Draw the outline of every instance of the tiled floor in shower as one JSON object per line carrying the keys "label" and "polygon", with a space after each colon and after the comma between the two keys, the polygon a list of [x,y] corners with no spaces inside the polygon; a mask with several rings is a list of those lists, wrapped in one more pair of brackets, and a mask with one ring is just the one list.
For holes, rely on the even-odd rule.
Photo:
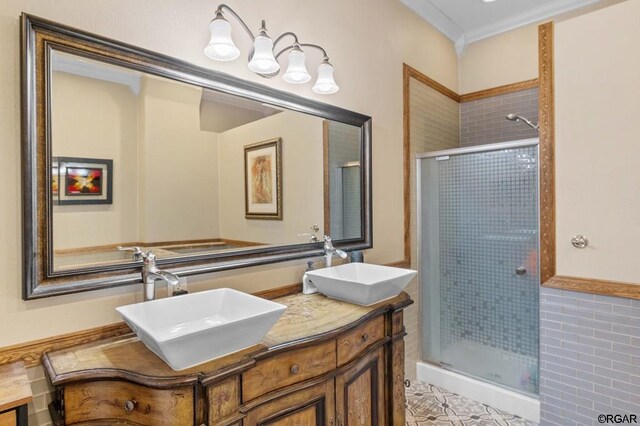
{"label": "tiled floor in shower", "polygon": [[406,418],[407,426],[487,426],[491,425],[504,426],[533,426],[537,424],[469,399],[443,389],[434,385],[414,381],[406,391],[407,405]]}

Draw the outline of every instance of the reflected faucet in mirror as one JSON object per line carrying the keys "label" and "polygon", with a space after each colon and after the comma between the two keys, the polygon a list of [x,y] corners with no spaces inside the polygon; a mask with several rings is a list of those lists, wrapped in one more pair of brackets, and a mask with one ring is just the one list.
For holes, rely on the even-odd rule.
{"label": "reflected faucet in mirror", "polygon": [[319,232],[320,227],[316,224],[315,224],[310,227],[311,233],[304,233],[298,234],[298,237],[309,237],[310,244],[311,243],[316,243],[320,241],[316,233]]}
{"label": "reflected faucet in mirror", "polygon": [[326,267],[332,267],[332,259],[335,254],[343,259],[347,258],[347,253],[342,250],[337,249],[333,246],[331,237],[325,234],[324,239],[324,243],[325,261]]}
{"label": "reflected faucet in mirror", "polygon": [[174,274],[159,269],[156,264],[156,256],[151,250],[144,252],[138,247],[123,247],[117,246],[118,251],[131,251],[133,254],[134,260],[138,260],[142,259],[143,263],[142,272],[142,278],[144,290],[144,301],[150,301],[155,299],[155,281],[160,280],[165,281],[168,285],[175,286],[180,283],[179,277]]}

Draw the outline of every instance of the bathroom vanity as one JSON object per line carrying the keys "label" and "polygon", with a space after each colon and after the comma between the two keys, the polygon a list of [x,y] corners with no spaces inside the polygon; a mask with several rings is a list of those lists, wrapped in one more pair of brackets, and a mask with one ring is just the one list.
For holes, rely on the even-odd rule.
{"label": "bathroom vanity", "polygon": [[43,357],[43,365],[56,394],[49,408],[55,424],[111,424],[116,423],[154,425],[337,425],[405,425],[403,309],[413,302],[405,292],[396,297],[370,306],[360,306],[327,298],[318,294],[295,294],[273,300],[288,306],[286,311],[260,344],[186,370],[174,371],[132,335],[114,338],[46,353]]}

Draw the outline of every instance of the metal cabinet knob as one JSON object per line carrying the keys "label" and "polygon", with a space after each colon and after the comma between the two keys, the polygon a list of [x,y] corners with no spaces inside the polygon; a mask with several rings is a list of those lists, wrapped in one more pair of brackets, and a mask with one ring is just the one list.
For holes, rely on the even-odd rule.
{"label": "metal cabinet knob", "polygon": [[296,364],[295,364],[291,366],[290,370],[291,374],[297,374],[299,371],[299,366]]}
{"label": "metal cabinet knob", "polygon": [[369,336],[367,333],[364,333],[362,336],[362,341],[365,342],[368,340]]}
{"label": "metal cabinet knob", "polygon": [[125,411],[130,412],[134,410],[136,405],[137,405],[137,401],[133,400],[127,400],[124,405],[124,407]]}
{"label": "metal cabinet knob", "polygon": [[405,379],[404,384],[404,386],[408,388],[409,387],[411,386],[411,383],[409,379]]}
{"label": "metal cabinet knob", "polygon": [[587,247],[589,242],[586,236],[582,235],[577,235],[572,238],[571,242],[573,246],[577,248],[582,249]]}

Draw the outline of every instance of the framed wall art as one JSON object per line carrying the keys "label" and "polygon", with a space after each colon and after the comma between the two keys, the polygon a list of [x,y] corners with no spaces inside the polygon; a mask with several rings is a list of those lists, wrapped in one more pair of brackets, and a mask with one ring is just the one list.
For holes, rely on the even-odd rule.
{"label": "framed wall art", "polygon": [[54,162],[57,166],[57,190],[52,188],[53,197],[58,205],[106,204],[112,204],[113,196],[112,182],[113,178],[113,161],[106,159],[97,159],[66,157],[55,157]]}
{"label": "framed wall art", "polygon": [[282,138],[276,138],[250,145],[244,146],[245,166],[245,217],[249,219],[282,220],[283,216],[282,207]]}

